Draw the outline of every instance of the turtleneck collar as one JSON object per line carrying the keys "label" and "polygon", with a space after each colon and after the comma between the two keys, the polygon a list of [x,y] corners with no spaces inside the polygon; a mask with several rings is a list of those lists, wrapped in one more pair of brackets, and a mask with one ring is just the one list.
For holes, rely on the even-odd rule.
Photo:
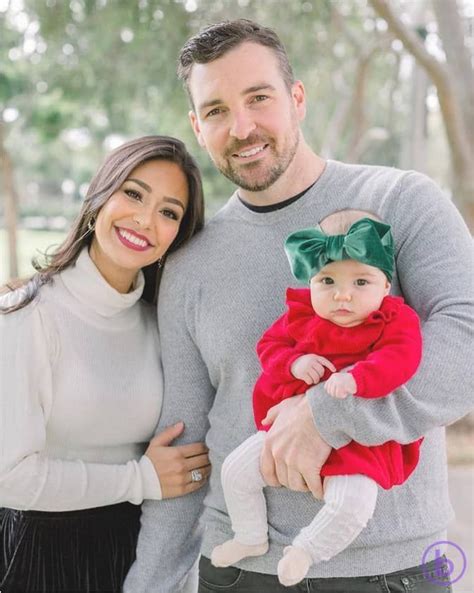
{"label": "turtleneck collar", "polygon": [[143,273],[139,271],[131,292],[123,294],[114,289],[103,277],[90,257],[87,246],[81,252],[74,265],[66,269],[60,273],[61,279],[68,290],[76,299],[102,317],[112,317],[119,314],[133,306],[141,297],[144,287],[144,278]]}

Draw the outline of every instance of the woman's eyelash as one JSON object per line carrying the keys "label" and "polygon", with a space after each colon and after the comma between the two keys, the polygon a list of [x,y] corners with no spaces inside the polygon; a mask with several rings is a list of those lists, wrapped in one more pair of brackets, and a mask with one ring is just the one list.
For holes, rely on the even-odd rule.
{"label": "woman's eyelash", "polygon": [[141,195],[139,192],[133,189],[125,189],[125,194],[132,198],[132,199],[139,200],[140,200],[142,196]]}
{"label": "woman's eyelash", "polygon": [[[129,197],[134,200],[141,201],[142,197],[141,193],[134,189],[128,188],[124,189],[124,193]],[[174,220],[179,220],[179,216],[174,210],[166,208],[160,211],[163,215]]]}
{"label": "woman's eyelash", "polygon": [[162,212],[164,215],[175,220],[178,220],[178,215],[172,210],[168,209],[164,209]]}

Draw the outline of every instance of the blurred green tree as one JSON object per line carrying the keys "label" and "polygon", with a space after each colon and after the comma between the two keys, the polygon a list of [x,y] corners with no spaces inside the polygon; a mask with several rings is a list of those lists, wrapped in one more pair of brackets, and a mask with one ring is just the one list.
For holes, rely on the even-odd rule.
{"label": "blurred green tree", "polygon": [[[452,164],[451,185],[459,205],[471,222],[474,222],[474,78],[472,37],[470,46],[467,42],[467,27],[465,27],[457,0],[432,0],[432,6],[436,20],[437,31],[441,42],[442,55],[438,57],[428,51],[422,38],[407,24],[403,21],[402,16],[388,0],[369,0],[374,9],[387,23],[390,30],[403,44],[406,49],[425,70],[435,86],[449,145]],[[425,18],[429,18],[428,9]]]}
{"label": "blurred green tree", "polygon": [[[309,111],[303,128],[308,141],[322,156],[355,162],[409,166],[422,161],[425,154],[435,155],[427,162],[425,171],[453,190],[453,199],[474,224],[474,200],[470,175],[474,174],[472,156],[461,146],[473,145],[472,94],[467,83],[472,79],[472,30],[464,26],[473,16],[466,10],[440,17],[447,3],[452,9],[456,0],[419,0],[425,41],[415,34],[418,23],[405,24],[414,4],[407,1],[359,0],[141,0],[128,2],[105,0],[0,0],[0,153],[5,201],[4,216],[14,237],[15,213],[19,201],[20,213],[58,212],[69,216],[78,208],[78,202],[104,153],[127,138],[156,133],[175,135],[187,142],[201,164],[209,212],[214,212],[234,187],[216,171],[207,155],[196,144],[186,116],[189,106],[175,72],[177,54],[184,41],[205,24],[244,16],[276,28],[286,45],[297,77],[305,82]],[[434,64],[436,72],[443,72],[444,87],[453,89],[446,102],[438,87],[442,116],[448,131],[446,144],[436,124],[441,119],[434,108],[418,117],[423,143],[417,143],[412,120],[412,88],[413,66],[408,58],[411,53],[425,66]],[[434,57],[432,47],[442,43],[447,57]],[[445,156],[451,154],[454,174],[450,178]],[[434,97],[421,95],[422,106]],[[395,17],[401,30],[393,36]],[[14,191],[13,165],[16,183],[22,191]],[[381,12],[389,6],[391,17]],[[471,41],[471,55],[466,40]]]}

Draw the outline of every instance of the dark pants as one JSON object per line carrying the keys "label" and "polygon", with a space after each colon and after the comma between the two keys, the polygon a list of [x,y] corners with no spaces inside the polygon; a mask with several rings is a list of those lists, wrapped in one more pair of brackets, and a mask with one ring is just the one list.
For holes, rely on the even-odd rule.
{"label": "dark pants", "polygon": [[[369,593],[448,593],[452,592],[448,576],[441,577],[439,573],[446,573],[447,569],[441,572],[439,560],[423,565],[388,574],[368,577],[313,579],[305,579],[297,585],[290,587],[285,587],[279,583],[277,576],[245,571],[234,567],[222,568],[214,568],[207,557],[201,557],[199,569],[199,593],[214,593],[218,591],[233,593]],[[446,585],[436,584],[445,581]],[[431,582],[431,578],[437,582]]]}
{"label": "dark pants", "polygon": [[76,511],[56,513],[0,509],[0,593],[89,593],[94,592],[111,593],[120,592],[127,573],[134,560],[140,522],[141,507],[127,503],[105,507]]}

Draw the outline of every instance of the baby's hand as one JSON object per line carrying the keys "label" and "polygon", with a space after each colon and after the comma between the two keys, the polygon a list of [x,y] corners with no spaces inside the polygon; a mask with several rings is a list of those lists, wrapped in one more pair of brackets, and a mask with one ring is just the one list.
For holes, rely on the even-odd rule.
{"label": "baby's hand", "polygon": [[339,372],[330,376],[328,380],[324,383],[324,387],[328,394],[335,398],[342,399],[346,398],[348,395],[355,394],[357,390],[357,384],[352,374],[345,372]]}
{"label": "baby's hand", "polygon": [[311,385],[317,384],[323,376],[325,371],[325,367],[335,373],[336,369],[330,361],[321,356],[313,354],[307,354],[296,359],[291,366],[291,374],[296,378],[304,381],[306,384]]}

